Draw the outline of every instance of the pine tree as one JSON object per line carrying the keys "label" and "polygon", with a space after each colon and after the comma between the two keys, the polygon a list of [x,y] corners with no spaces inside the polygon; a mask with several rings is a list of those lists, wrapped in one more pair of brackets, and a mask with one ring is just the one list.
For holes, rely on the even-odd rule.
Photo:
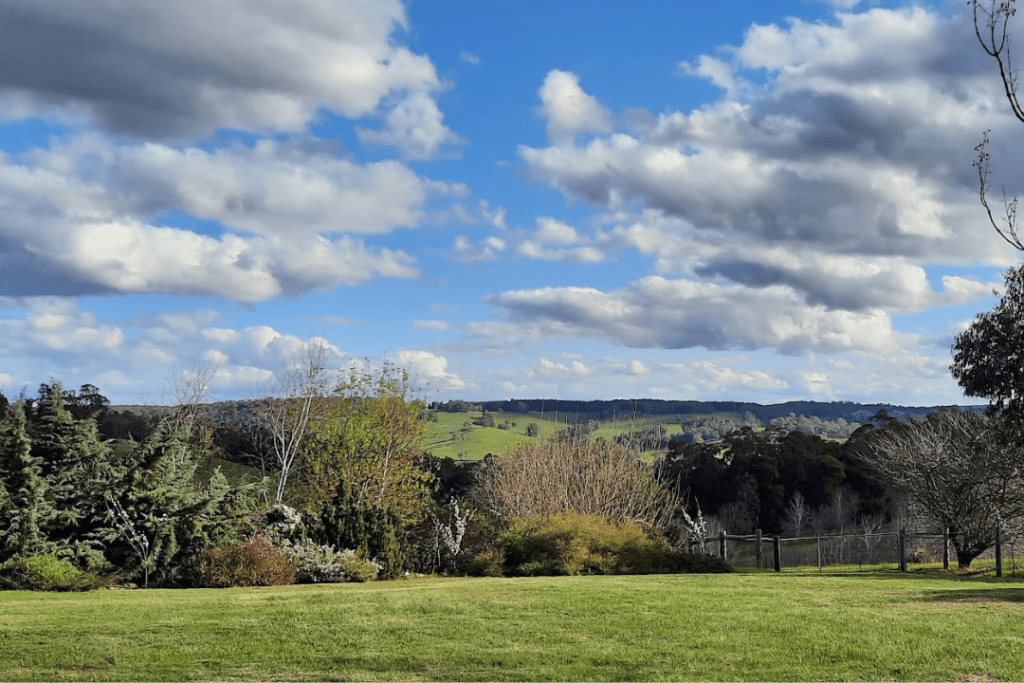
{"label": "pine tree", "polygon": [[53,545],[48,542],[44,530],[55,515],[54,509],[48,504],[46,482],[41,473],[40,459],[34,455],[23,404],[18,403],[14,407],[9,418],[0,424],[0,563],[14,557],[50,551]]}
{"label": "pine tree", "polygon": [[94,418],[77,419],[66,407],[60,383],[54,382],[45,396],[40,397],[32,430],[32,453],[39,461],[42,475],[47,483],[47,499],[55,512],[45,529],[47,537],[54,542],[58,554],[74,558],[81,564],[94,568],[103,568],[107,564],[97,544],[89,539],[90,533],[103,524],[104,508],[102,501],[103,490],[97,484],[107,478],[102,474],[109,470],[112,453],[111,446],[101,440]]}
{"label": "pine tree", "polygon": [[397,511],[392,507],[382,508],[360,498],[358,488],[343,478],[338,481],[333,498],[322,507],[318,516],[309,523],[309,535],[319,544],[331,545],[339,550],[348,549],[356,550],[364,559],[372,559],[381,564],[383,576],[396,577],[408,568],[412,562],[413,552],[409,545],[405,528]]}
{"label": "pine tree", "polygon": [[195,475],[203,460],[188,442],[187,426],[171,433],[167,427],[161,427],[144,442],[136,444],[113,462],[102,500],[107,525],[92,535],[106,545],[108,555],[113,561],[142,576],[147,585],[152,574],[162,583],[176,583],[183,578],[190,563],[201,551],[237,534],[239,521],[247,507],[245,498],[256,491],[253,486],[232,488],[219,469],[215,470],[208,486],[202,487],[195,484]]}

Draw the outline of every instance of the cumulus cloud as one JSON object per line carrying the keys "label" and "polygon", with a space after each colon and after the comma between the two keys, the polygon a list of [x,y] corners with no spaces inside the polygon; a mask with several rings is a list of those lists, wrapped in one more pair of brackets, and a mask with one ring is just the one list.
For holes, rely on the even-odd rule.
{"label": "cumulus cloud", "polygon": [[493,235],[485,238],[478,244],[474,244],[464,235],[458,235],[453,242],[453,246],[450,257],[456,260],[465,262],[488,261],[496,259],[507,247],[506,241]]}
{"label": "cumulus cloud", "polygon": [[443,145],[465,142],[443,123],[443,115],[431,95],[423,91],[417,91],[410,94],[389,110],[385,117],[383,129],[377,130],[357,128],[357,135],[362,143],[374,145],[390,145],[398,148],[406,159],[428,159],[434,156]]}
{"label": "cumulus cloud", "polygon": [[670,374],[673,380],[679,382],[688,388],[691,395],[698,395],[712,388],[717,392],[750,389],[761,390],[776,390],[788,388],[787,382],[766,372],[758,370],[748,371],[739,371],[705,360],[686,363],[663,363],[660,369]]}
{"label": "cumulus cloud", "polygon": [[482,63],[481,58],[475,54],[465,50],[460,53],[460,60],[464,62],[469,64],[478,65]]}
{"label": "cumulus cloud", "polygon": [[[950,21],[919,7],[840,14],[836,25],[793,20],[789,26],[753,26],[741,45],[725,51],[727,58],[706,58],[693,71],[724,86],[760,74],[767,82],[727,93],[721,100],[689,113],[666,111],[654,123],[631,134],[607,132],[578,146],[563,136],[548,148],[520,147],[530,177],[558,188],[569,197],[612,210],[639,199],[647,209],[685,221],[695,229],[697,240],[812,247],[821,252],[872,257],[882,255],[1008,264],[1010,252],[995,240],[970,239],[977,232],[976,176],[971,173],[972,150],[982,129],[1008,131],[1018,124],[1003,110],[998,79],[979,53],[967,20]],[[1020,161],[1015,150],[1001,161],[1008,170]]]}
{"label": "cumulus cloud", "polygon": [[450,329],[450,325],[446,321],[440,320],[413,320],[412,325],[417,329],[433,331],[444,331]]}
{"label": "cumulus cloud", "polygon": [[[725,90],[720,100],[693,111],[625,112],[626,132],[612,130],[607,110],[580,89],[576,75],[552,71],[541,90],[542,108],[549,116],[549,146],[519,148],[528,176],[603,210],[607,232],[590,245],[595,260],[618,248],[633,248],[654,258],[654,271],[681,278],[647,277],[616,291],[563,287],[503,292],[488,299],[528,336],[596,337],[633,347],[774,349],[783,353],[870,351],[892,352],[899,347],[889,315],[969,302],[985,296],[991,285],[965,277],[943,276],[941,287],[931,284],[927,268],[936,264],[1011,264],[1016,255],[997,239],[978,239],[977,177],[970,167],[980,131],[990,128],[1008,135],[1020,125],[1007,113],[998,79],[976,45],[967,17],[948,18],[921,6],[849,12],[857,3],[839,1],[832,23],[790,20],[784,25],[752,25],[742,43],[680,64],[681,75],[708,79]],[[567,260],[570,248],[585,241],[554,222],[541,226],[518,247],[522,255]],[[1012,169],[1024,162],[1024,148],[1009,147],[993,174],[1016,179]],[[575,119],[552,103],[580,101]],[[486,327],[470,327],[471,332],[487,336]],[[576,131],[596,134],[580,141]]]}
{"label": "cumulus cloud", "polygon": [[539,113],[547,119],[547,131],[549,140],[556,143],[570,141],[580,132],[603,132],[611,129],[611,121],[609,113],[594,97],[586,93],[579,85],[579,77],[575,74],[555,69],[549,72],[539,92],[541,102]]}
{"label": "cumulus cloud", "polygon": [[188,0],[157,4],[140,0],[90,6],[69,0],[41,3],[25,0],[9,0],[0,7],[0,42],[9,56],[0,72],[0,111],[8,118],[51,116],[83,119],[106,132],[155,139],[194,139],[224,128],[261,132],[303,132],[322,107],[351,118],[375,114],[382,102],[397,93],[430,93],[440,86],[433,63],[389,39],[394,29],[407,27],[404,4],[398,0],[381,0],[370,3],[347,0],[310,0],[286,7],[269,0],[230,0],[216,3]]}
{"label": "cumulus cloud", "polygon": [[538,372],[542,375],[570,375],[585,376],[590,374],[591,370],[583,363],[577,360],[572,360],[570,366],[552,361],[545,358],[541,358]]}
{"label": "cumulus cloud", "polygon": [[389,354],[389,358],[403,368],[409,371],[416,383],[422,387],[428,384],[430,389],[445,391],[464,389],[466,384],[459,375],[448,371],[448,359],[425,350],[403,350]]}
{"label": "cumulus cloud", "polygon": [[112,321],[80,309],[73,299],[55,297],[29,297],[11,301],[10,315],[0,319],[0,356],[19,359],[18,369],[9,371],[8,385],[33,387],[50,376],[72,386],[88,382],[98,385],[106,394],[123,402],[160,402],[173,399],[171,381],[174,376],[188,373],[198,362],[218,369],[211,381],[212,396],[252,397],[266,395],[271,379],[293,362],[307,343],[318,340],[326,345],[334,366],[340,367],[344,352],[322,338],[301,338],[265,325],[236,328],[226,326],[224,316],[212,310],[162,313]]}
{"label": "cumulus cloud", "polygon": [[629,373],[635,375],[645,375],[649,373],[649,368],[639,361],[634,359],[629,364]]}
{"label": "cumulus cloud", "polygon": [[[414,258],[404,252],[369,247],[350,233],[386,233],[400,226],[416,226],[425,218],[424,204],[433,196],[454,191],[451,185],[422,179],[400,162],[384,161],[362,165],[302,146],[302,142],[260,141],[252,147],[235,147],[211,151],[195,148],[176,149],[155,143],[119,146],[92,136],[80,136],[47,149],[36,149],[22,155],[22,163],[0,158],[0,253],[8,266],[0,293],[11,295],[66,294],[109,292],[158,292],[180,294],[219,294],[248,302],[363,282],[375,277],[415,277]],[[213,221],[223,229],[219,236],[162,224],[173,211]]]}
{"label": "cumulus cloud", "polygon": [[529,258],[574,263],[597,263],[605,260],[606,255],[601,246],[594,244],[594,240],[580,236],[575,228],[561,221],[548,217],[541,217],[536,220],[537,227],[532,233],[520,232],[517,236],[520,241],[516,249],[516,254]]}
{"label": "cumulus cloud", "polygon": [[[611,293],[584,287],[557,287],[507,291],[485,299],[503,311],[522,335],[607,338],[629,347],[677,348],[702,347],[713,350],[774,348],[785,354],[801,354],[809,351],[838,352],[860,349],[881,351],[897,349],[889,314],[876,308],[863,311],[830,310],[822,306],[809,306],[789,288],[772,286],[756,289],[649,276]],[[502,329],[471,325],[470,331],[484,336]]]}

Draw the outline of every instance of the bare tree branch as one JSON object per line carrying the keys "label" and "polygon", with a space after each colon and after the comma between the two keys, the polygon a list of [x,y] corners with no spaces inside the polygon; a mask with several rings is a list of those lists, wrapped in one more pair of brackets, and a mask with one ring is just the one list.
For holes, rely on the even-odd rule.
{"label": "bare tree branch", "polygon": [[327,364],[329,358],[327,345],[321,341],[315,340],[305,345],[295,363],[284,371],[278,380],[273,399],[265,404],[261,420],[269,433],[269,448],[278,471],[278,477],[274,504],[282,503],[289,477],[296,465],[311,422],[317,418],[326,407],[330,379]]}
{"label": "bare tree branch", "polygon": [[[1018,78],[1013,66],[1009,26],[1010,20],[1016,13],[1015,0],[989,0],[987,8],[980,0],[970,0],[973,10],[976,37],[986,53],[996,60],[1007,100],[1015,117],[1024,123],[1024,108],[1019,101],[1017,92]],[[1003,190],[1004,216],[1005,228],[1001,227],[1000,223],[994,216],[987,199],[989,170],[991,158],[988,149],[989,135],[986,131],[981,142],[974,148],[978,155],[974,165],[978,170],[979,178],[980,200],[986,211],[991,225],[1004,240],[1018,250],[1024,251],[1024,242],[1018,237],[1016,219],[1018,200],[1016,194],[1009,200]]]}

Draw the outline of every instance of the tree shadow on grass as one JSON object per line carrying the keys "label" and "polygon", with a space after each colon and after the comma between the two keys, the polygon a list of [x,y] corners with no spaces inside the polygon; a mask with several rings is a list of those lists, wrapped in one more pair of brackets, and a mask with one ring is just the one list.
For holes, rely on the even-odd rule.
{"label": "tree shadow on grass", "polygon": [[1016,603],[1024,606],[1024,587],[1006,587],[1004,588],[967,588],[963,589],[928,591],[915,599],[924,602],[978,603]]}

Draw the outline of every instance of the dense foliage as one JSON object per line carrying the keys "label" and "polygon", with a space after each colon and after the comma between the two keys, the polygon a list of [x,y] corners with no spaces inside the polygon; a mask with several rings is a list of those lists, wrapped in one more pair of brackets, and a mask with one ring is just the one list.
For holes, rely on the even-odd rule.
{"label": "dense foliage", "polygon": [[656,529],[634,522],[614,522],[601,515],[588,515],[569,512],[555,515],[541,515],[514,519],[490,551],[480,556],[469,568],[469,572],[484,575],[529,576],[599,574],[603,575],[669,573],[692,571],[711,572],[730,571],[729,566],[719,559],[693,556],[675,550]]}
{"label": "dense foliage", "polygon": [[[267,399],[249,405],[190,406],[146,415],[136,421],[109,410],[108,402],[92,384],[67,392],[57,383],[41,386],[38,398],[0,403],[0,584],[28,587],[85,587],[115,580],[162,586],[266,585],[293,582],[363,581],[422,572],[475,573],[496,575],[708,571],[719,569],[679,552],[689,519],[708,519],[732,533],[788,533],[842,531],[847,524],[874,528],[903,514],[901,505],[915,493],[889,476],[878,459],[886,434],[904,434],[910,427],[882,412],[843,441],[821,438],[831,427],[851,428],[852,423],[781,415],[765,430],[752,412],[741,418],[695,417],[693,433],[670,438],[665,424],[640,424],[609,440],[593,438],[599,422],[581,419],[567,424],[551,440],[532,439],[474,464],[433,457],[424,450],[425,422],[433,412],[410,395],[406,374],[387,367],[382,373],[353,372],[327,396],[318,396],[290,451],[289,478],[261,446],[276,430],[260,417],[297,404]],[[231,484],[215,464],[229,442],[266,475],[261,483]],[[988,540],[954,539],[967,552],[981,548]],[[651,466],[641,454],[659,448],[666,454]],[[498,423],[489,412],[478,418],[482,428]],[[208,420],[213,413],[230,416],[230,423]],[[993,515],[977,515],[989,529]]]}
{"label": "dense foliage", "polygon": [[687,492],[706,514],[728,519],[728,532],[749,533],[759,527],[766,533],[783,533],[786,506],[798,492],[811,508],[822,509],[830,505],[844,483],[859,501],[857,512],[879,512],[885,505],[886,489],[864,472],[864,466],[856,447],[864,432],[843,444],[806,433],[770,428],[760,432],[745,428],[727,435],[722,441],[713,443],[690,443],[683,439],[672,439],[660,469],[661,478]]}
{"label": "dense foliage", "polygon": [[1004,273],[1005,289],[998,304],[991,311],[979,313],[969,327],[956,337],[953,347],[952,374],[968,396],[988,399],[994,412],[1006,411],[1019,417],[1024,414],[1024,305],[1024,266],[1017,266]]}

